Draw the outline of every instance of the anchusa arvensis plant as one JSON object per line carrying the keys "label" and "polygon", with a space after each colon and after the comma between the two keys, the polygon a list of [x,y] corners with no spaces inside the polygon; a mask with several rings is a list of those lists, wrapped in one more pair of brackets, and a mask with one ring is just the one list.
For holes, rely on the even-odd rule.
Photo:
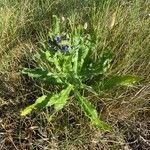
{"label": "anchusa arvensis plant", "polygon": [[94,61],[91,56],[96,48],[95,43],[90,34],[86,34],[86,31],[82,25],[77,26],[74,28],[72,28],[66,33],[61,32],[60,20],[55,16],[53,18],[53,27],[49,34],[48,41],[44,44],[48,46],[43,50],[40,50],[33,58],[37,65],[34,69],[27,68],[23,68],[22,73],[26,74],[30,77],[35,79],[40,80],[49,85],[52,85],[58,87],[60,92],[55,92],[53,93],[46,90],[43,91],[43,95],[39,97],[35,100],[35,103],[29,106],[22,111],[21,110],[21,115],[24,116],[30,113],[35,110],[47,107],[53,107],[54,111],[49,113],[51,118],[59,111],[69,102],[70,96],[74,98],[85,114],[91,121],[91,123],[103,130],[108,131],[112,130],[111,126],[104,122],[100,119],[96,110],[89,100],[83,95],[84,91],[88,90],[92,94],[98,95],[98,94],[90,83],[96,77],[100,77],[97,82],[100,86],[100,90],[107,90],[119,85],[128,86],[140,80],[140,77],[126,76],[118,76],[116,75],[109,77],[105,75],[110,67],[112,59],[112,53],[109,51],[103,51],[98,59]]}

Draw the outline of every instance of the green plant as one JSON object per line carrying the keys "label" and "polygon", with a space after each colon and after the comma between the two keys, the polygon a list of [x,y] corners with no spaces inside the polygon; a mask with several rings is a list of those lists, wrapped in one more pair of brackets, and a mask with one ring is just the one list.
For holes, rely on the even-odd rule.
{"label": "green plant", "polygon": [[[89,34],[85,34],[85,30],[83,26],[80,25],[74,28],[67,34],[61,32],[60,20],[54,15],[54,19],[53,30],[49,34],[49,44],[50,44],[49,48],[42,50],[35,55],[34,59],[37,65],[34,69],[23,68],[22,73],[26,74],[30,77],[40,80],[48,84],[52,84],[58,86],[62,91],[56,94],[50,95],[52,94],[47,93],[38,98],[35,103],[31,105],[26,108],[21,112],[21,116],[24,116],[30,113],[34,110],[41,108],[54,106],[54,112],[51,113],[50,118],[57,112],[63,108],[69,100],[69,96],[74,96],[81,108],[85,114],[91,121],[95,125],[101,129],[107,131],[111,131],[111,126],[99,119],[98,114],[96,110],[92,104],[80,93],[85,90],[90,90],[93,94],[97,94],[91,85],[87,84],[94,78],[100,76],[102,80],[101,81],[101,90],[104,90],[112,88],[117,85],[130,85],[140,80],[140,77],[126,76],[114,76],[110,78],[108,76],[106,79],[106,74],[110,66],[111,60],[112,60],[112,56],[111,52],[107,51],[102,53],[100,58],[96,61],[93,60],[91,56],[95,48],[94,42]],[[47,47],[44,45],[45,49]]]}

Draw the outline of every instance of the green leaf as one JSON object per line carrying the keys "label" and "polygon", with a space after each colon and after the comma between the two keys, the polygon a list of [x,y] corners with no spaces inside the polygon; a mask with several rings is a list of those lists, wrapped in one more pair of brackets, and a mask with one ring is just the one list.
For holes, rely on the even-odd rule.
{"label": "green leaf", "polygon": [[38,59],[42,59],[40,60],[45,61],[52,62],[51,54],[50,51],[46,50],[48,51],[43,52],[45,51],[41,51],[34,55],[33,58],[36,62],[37,60]]}
{"label": "green leaf", "polygon": [[39,109],[37,108],[41,108],[45,106],[46,106],[47,102],[48,102],[46,98],[48,97],[45,95],[44,95],[40,97],[35,101],[35,103],[27,107],[22,111],[21,112],[21,116],[25,116],[29,114],[34,110]]}
{"label": "green leaf", "polygon": [[36,78],[41,80],[45,82],[46,83],[52,83],[57,84],[58,83],[62,83],[62,81],[59,76],[61,76],[59,74],[55,74],[47,71],[48,70],[42,70],[41,68],[37,68],[33,69],[23,68],[22,72],[23,74],[27,74],[28,76],[32,78]]}
{"label": "green leaf", "polygon": [[51,97],[51,95],[44,95],[38,98],[35,102],[35,103],[27,107],[22,111],[21,112],[21,116],[25,116],[29,114],[34,110],[42,108],[47,107],[54,105],[55,111],[58,111],[63,108],[66,103],[70,93],[72,89],[72,85],[70,85],[65,89],[60,92],[62,93],[56,94]]}
{"label": "green leaf", "polygon": [[94,73],[95,75],[104,74],[107,72],[110,67],[110,64],[112,60],[112,54],[109,50],[108,52],[104,52],[102,53],[100,58],[99,59],[98,63],[94,63],[96,64],[93,66],[95,69]]}
{"label": "green leaf", "polygon": [[55,66],[56,69],[60,72],[62,72],[62,68],[60,62],[61,56],[62,58],[62,53],[59,51],[56,53],[55,54],[53,57],[53,62]]}
{"label": "green leaf", "polygon": [[142,78],[141,77],[126,75],[122,76],[114,76],[109,79],[104,80],[104,84],[103,82],[104,86],[104,89],[109,89],[114,87],[115,86],[119,86],[117,85],[124,86],[131,86],[136,83],[142,80]]}
{"label": "green leaf", "polygon": [[91,46],[93,46],[91,42],[88,40],[90,40],[90,36],[89,39],[84,40],[83,38],[81,45],[80,43],[79,57],[78,65],[79,67],[78,66],[80,72],[84,64],[84,62],[87,63],[86,61],[86,57],[88,57],[89,53],[89,52],[93,47]]}
{"label": "green leaf", "polygon": [[89,86],[85,84],[83,84],[84,89],[95,95],[99,95],[98,94],[92,86]]}
{"label": "green leaf", "polygon": [[35,56],[34,54],[34,60],[38,63],[37,59],[39,59],[40,60],[41,58],[41,64],[43,62],[47,62],[45,63],[50,64],[50,65],[54,70],[54,66],[56,71],[56,69],[60,72],[61,72],[61,68],[59,60],[60,60],[62,53],[60,52],[58,52],[53,55],[51,55],[50,51],[46,51],[44,52],[43,50],[42,52],[38,52]]}
{"label": "green leaf", "polygon": [[68,98],[73,86],[71,85],[70,85],[65,89],[63,90],[58,94],[53,95],[49,101],[46,106],[50,106],[54,105],[55,110],[57,111],[63,108],[66,103]]}
{"label": "green leaf", "polygon": [[86,64],[85,65],[82,71],[82,76],[85,78],[90,78],[94,76],[103,75],[107,72],[110,67],[110,64],[112,60],[112,53],[110,52],[106,52],[102,53],[99,59],[100,60],[95,61],[97,62],[92,62],[92,60],[88,61],[90,62]]}
{"label": "green leaf", "polygon": [[55,35],[55,36],[60,34],[60,19],[57,19],[59,18],[55,15],[53,15],[53,31]]}
{"label": "green leaf", "polygon": [[73,71],[72,60],[72,55],[68,56],[66,56],[64,57],[64,61],[62,67],[62,69],[64,73],[68,73]]}
{"label": "green leaf", "polygon": [[92,123],[101,129],[105,131],[110,131],[112,129],[111,126],[110,126],[106,123],[99,119],[96,109],[92,106],[93,105],[78,93],[80,92],[75,91],[75,93],[78,99],[79,104],[87,117],[91,120]]}
{"label": "green leaf", "polygon": [[29,77],[36,78],[43,78],[47,76],[48,72],[48,71],[43,70],[39,68],[31,69],[27,68],[23,68],[22,72],[23,74],[27,74]]}
{"label": "green leaf", "polygon": [[75,51],[72,62],[73,62],[73,70],[75,74],[76,75],[78,71],[78,58],[79,54],[78,53],[78,49],[75,49]]}

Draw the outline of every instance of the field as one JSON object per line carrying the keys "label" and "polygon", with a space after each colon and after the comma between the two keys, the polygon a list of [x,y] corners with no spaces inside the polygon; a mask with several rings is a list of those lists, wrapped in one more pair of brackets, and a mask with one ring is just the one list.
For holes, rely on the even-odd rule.
{"label": "field", "polygon": [[[0,0],[0,149],[3,150],[91,150],[145,150],[150,148],[150,43],[150,1],[146,0],[63,0]],[[37,110],[24,117],[20,116],[20,111],[34,102],[36,98],[42,95],[45,86],[40,82],[34,80],[21,72],[21,67],[32,67],[36,65],[33,59],[34,54],[42,49],[42,43],[48,43],[48,35],[52,28],[52,16],[55,15],[62,20],[64,31],[69,29],[67,22],[69,21],[73,28],[79,25],[83,25],[88,33],[95,37],[95,50],[92,56],[93,61],[97,61],[102,52],[109,50],[113,53],[113,57],[109,71],[107,72],[107,76],[118,75],[129,75],[141,77],[143,80],[131,86],[118,86],[105,91],[106,92],[98,91],[98,96],[94,96],[89,92],[83,94],[95,107],[100,118],[113,127],[113,131],[107,132],[99,129],[91,124],[72,96],[66,106],[60,111],[56,113],[52,121],[48,121],[48,116],[51,109],[47,108]],[[57,87],[52,87],[51,91],[57,91]],[[93,83],[98,84],[95,79]]]}

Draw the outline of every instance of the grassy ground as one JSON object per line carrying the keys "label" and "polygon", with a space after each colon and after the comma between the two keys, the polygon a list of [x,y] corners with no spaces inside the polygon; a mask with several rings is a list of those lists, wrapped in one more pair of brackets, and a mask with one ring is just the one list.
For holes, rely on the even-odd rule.
{"label": "grassy ground", "polygon": [[[150,21],[149,8],[150,4],[148,0],[134,0],[130,1],[116,0],[82,0],[54,0],[1,0],[0,3],[0,88],[0,149],[5,150],[11,149],[12,150],[31,150],[36,149],[47,150],[51,149],[70,150],[83,149],[96,150],[117,150],[121,149],[126,150],[131,149],[135,150],[148,149],[150,146],[150,83],[150,45],[149,47],[150,33],[149,29]],[[131,88],[119,88],[113,89],[99,97],[98,100],[94,100],[94,104],[104,120],[113,126],[115,132],[109,133],[105,133],[93,127],[84,116],[78,107],[74,105],[73,101],[59,113],[52,122],[48,123],[46,119],[48,113],[44,110],[36,113],[22,119],[19,114],[21,109],[28,105],[40,94],[41,90],[36,83],[26,78],[20,73],[19,68],[22,65],[29,65],[31,61],[33,53],[41,48],[39,43],[46,40],[48,32],[51,27],[51,20],[53,13],[61,17],[70,18],[73,25],[83,24],[87,21],[89,33],[96,32],[97,39],[97,51],[96,55],[100,54],[101,50],[110,49],[114,52],[115,57],[109,74],[128,74],[140,76],[144,78],[143,82]],[[91,100],[94,98],[88,96]]]}

